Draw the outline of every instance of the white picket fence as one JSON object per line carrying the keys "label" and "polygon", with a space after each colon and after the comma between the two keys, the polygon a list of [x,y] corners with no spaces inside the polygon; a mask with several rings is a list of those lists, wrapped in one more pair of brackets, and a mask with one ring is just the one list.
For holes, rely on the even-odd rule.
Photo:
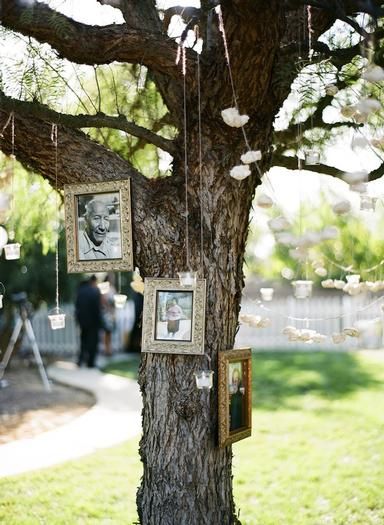
{"label": "white picket fence", "polygon": [[[344,294],[313,297],[309,299],[299,300],[291,296],[261,303],[257,300],[252,300],[248,297],[243,299],[241,313],[259,315],[271,319],[271,326],[267,328],[254,328],[241,324],[236,339],[236,347],[249,346],[259,349],[308,349],[325,348],[341,350],[363,348],[383,348],[383,312],[381,308],[384,301],[370,294],[361,295],[352,297]],[[290,325],[300,328],[309,327],[329,337],[322,345],[316,343],[309,345],[305,343],[290,342],[282,332],[286,325]],[[361,334],[360,338],[352,338],[348,337],[344,344],[334,345],[331,339],[331,334],[341,332],[344,328],[354,326],[360,330]],[[312,319],[308,322],[303,319]]]}
{"label": "white picket fence", "polygon": [[[279,349],[283,350],[296,349],[316,350],[316,348],[342,350],[364,348],[383,348],[383,312],[381,308],[382,301],[371,295],[361,295],[354,297],[340,294],[327,296],[314,297],[304,300],[298,300],[291,296],[284,298],[277,298],[270,302],[264,302],[261,306],[257,300],[252,300],[248,297],[243,299],[241,312],[265,316],[271,319],[271,327],[259,329],[241,325],[236,337],[236,347],[249,346],[258,349]],[[73,305],[65,305],[61,308],[66,314],[66,325],[64,330],[51,330],[47,315],[47,310],[42,308],[33,314],[32,323],[41,354],[48,354],[72,356],[77,353],[79,346],[79,331],[75,321]],[[133,304],[128,302],[125,308],[116,310],[116,329],[113,334],[112,344],[114,351],[121,351],[132,328],[134,312]],[[326,343],[309,345],[304,343],[289,342],[286,336],[281,333],[287,324],[302,328],[306,326],[328,336]],[[344,327],[355,326],[361,330],[361,336],[357,339],[348,337],[345,343],[338,345],[333,344],[330,337],[333,333],[341,332]],[[316,321],[297,321],[292,318],[309,319],[316,319]]]}
{"label": "white picket fence", "polygon": [[[65,324],[65,329],[53,330],[50,327],[47,308],[41,308],[34,313],[32,319],[32,324],[35,336],[40,352],[45,355],[50,354],[58,356],[72,356],[76,355],[79,349],[79,329],[75,319],[74,309],[74,305],[62,305],[61,308],[66,315]],[[133,302],[128,301],[124,309],[116,309],[116,328],[113,333],[112,338],[112,347],[115,352],[123,350],[125,344],[128,336],[132,328],[134,319],[134,309]],[[24,344],[28,345],[27,340]]]}

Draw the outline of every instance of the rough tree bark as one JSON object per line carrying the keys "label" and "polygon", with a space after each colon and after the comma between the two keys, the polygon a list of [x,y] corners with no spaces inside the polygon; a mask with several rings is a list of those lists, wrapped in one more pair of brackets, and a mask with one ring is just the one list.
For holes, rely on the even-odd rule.
{"label": "rough tree bark", "polygon": [[[233,347],[243,283],[243,263],[252,197],[259,181],[258,172],[253,168],[252,176],[241,182],[229,178],[229,170],[240,161],[240,155],[246,151],[242,130],[227,127],[221,119],[220,111],[234,104],[224,52],[215,20],[211,27],[212,45],[201,56],[202,161],[203,189],[200,193],[196,58],[189,54],[187,79],[188,191],[191,264],[207,281],[206,327],[205,350],[212,360],[212,369],[217,370],[218,352]],[[140,522],[145,525],[228,525],[239,523],[232,495],[232,447],[217,447],[217,374],[214,388],[209,395],[196,390],[192,373],[203,364],[203,357],[170,355],[144,354],[142,358],[139,380],[143,396],[143,432],[140,449],[144,472],[137,499]],[[15,114],[16,141],[15,154],[21,162],[39,171],[47,178],[54,179],[53,149],[50,140],[50,121],[59,121],[59,183],[96,181],[132,177],[134,256],[143,276],[173,277],[186,266],[183,148],[183,132],[172,145],[174,159],[173,176],[159,180],[147,180],[116,154],[95,143],[75,129],[77,122],[58,117],[33,103],[29,112],[15,101],[3,98],[3,106],[0,110],[0,130],[12,110]],[[152,0],[115,2],[124,13],[126,25],[92,29],[64,18],[64,34],[54,31],[50,8],[36,3],[31,17],[25,16],[29,8],[25,3],[2,0],[2,25],[52,44],[63,56],[82,63],[95,63],[138,60],[149,67],[175,122],[182,131],[182,77],[174,64],[175,46],[162,31]],[[234,78],[240,111],[251,116],[246,128],[251,148],[263,151],[262,171],[270,164],[273,120],[288,90],[276,90],[273,75],[285,27],[284,2],[276,0],[229,0],[222,3]],[[8,154],[11,150],[9,129],[0,139],[0,148]],[[203,254],[200,249],[201,226],[203,229]],[[151,24],[152,34],[145,33]]]}

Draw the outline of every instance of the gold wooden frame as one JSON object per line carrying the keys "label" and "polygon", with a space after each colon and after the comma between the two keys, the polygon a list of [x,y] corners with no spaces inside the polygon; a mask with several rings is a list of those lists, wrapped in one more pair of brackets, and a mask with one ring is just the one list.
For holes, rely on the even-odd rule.
{"label": "gold wooden frame", "polygon": [[[117,271],[133,271],[133,265],[132,227],[131,220],[131,200],[130,179],[124,180],[93,183],[73,184],[64,186],[65,220],[67,252],[67,269],[69,273]],[[78,202],[79,197],[88,196],[93,197],[108,193],[117,193],[119,204],[119,246],[121,256],[114,258],[81,260],[79,256],[79,230]]]}
{"label": "gold wooden frame", "polygon": [[[153,278],[146,278],[144,282],[144,295],[142,333],[142,352],[151,353],[182,354],[204,354],[205,309],[206,292],[205,279],[197,279],[196,287],[188,286],[181,286],[179,279]],[[157,325],[160,321],[157,317],[158,312],[158,292],[178,294],[192,293],[192,305],[190,335],[190,340],[176,339],[175,340],[156,337]]]}
{"label": "gold wooden frame", "polygon": [[[251,348],[240,348],[219,352],[218,367],[218,401],[219,405],[218,420],[219,422],[218,435],[219,446],[224,447],[251,435],[252,419],[252,381],[251,352]],[[243,388],[245,388],[244,394],[244,403],[242,416],[245,424],[234,430],[230,430],[230,403],[229,372],[230,364],[238,362],[242,364],[242,368]]]}

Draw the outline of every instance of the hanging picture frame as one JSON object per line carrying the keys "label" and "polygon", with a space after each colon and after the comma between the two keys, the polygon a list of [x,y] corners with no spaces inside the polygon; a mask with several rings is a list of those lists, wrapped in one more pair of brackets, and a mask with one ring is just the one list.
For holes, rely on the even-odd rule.
{"label": "hanging picture frame", "polygon": [[218,370],[219,429],[218,434],[219,446],[223,447],[243,439],[251,435],[252,417],[252,385],[251,352],[251,348],[242,348],[219,352]]}
{"label": "hanging picture frame", "polygon": [[206,292],[205,279],[198,279],[195,286],[182,286],[179,279],[155,278],[146,278],[144,282],[144,294],[142,340],[142,352],[174,354],[204,354],[205,306]]}
{"label": "hanging picture frame", "polygon": [[133,267],[130,178],[126,180],[65,185],[64,191],[66,240],[67,250],[67,269],[69,273],[117,271],[132,271]]}

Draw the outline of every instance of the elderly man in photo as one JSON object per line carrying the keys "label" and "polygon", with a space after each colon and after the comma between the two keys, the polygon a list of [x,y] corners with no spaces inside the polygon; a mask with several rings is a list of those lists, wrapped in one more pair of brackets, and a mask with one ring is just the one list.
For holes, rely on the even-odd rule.
{"label": "elderly man in photo", "polygon": [[79,260],[112,259],[121,257],[119,245],[113,243],[109,235],[110,219],[109,211],[107,206],[101,199],[93,198],[86,206],[86,211],[84,216],[85,222],[85,227],[84,231],[79,232]]}

